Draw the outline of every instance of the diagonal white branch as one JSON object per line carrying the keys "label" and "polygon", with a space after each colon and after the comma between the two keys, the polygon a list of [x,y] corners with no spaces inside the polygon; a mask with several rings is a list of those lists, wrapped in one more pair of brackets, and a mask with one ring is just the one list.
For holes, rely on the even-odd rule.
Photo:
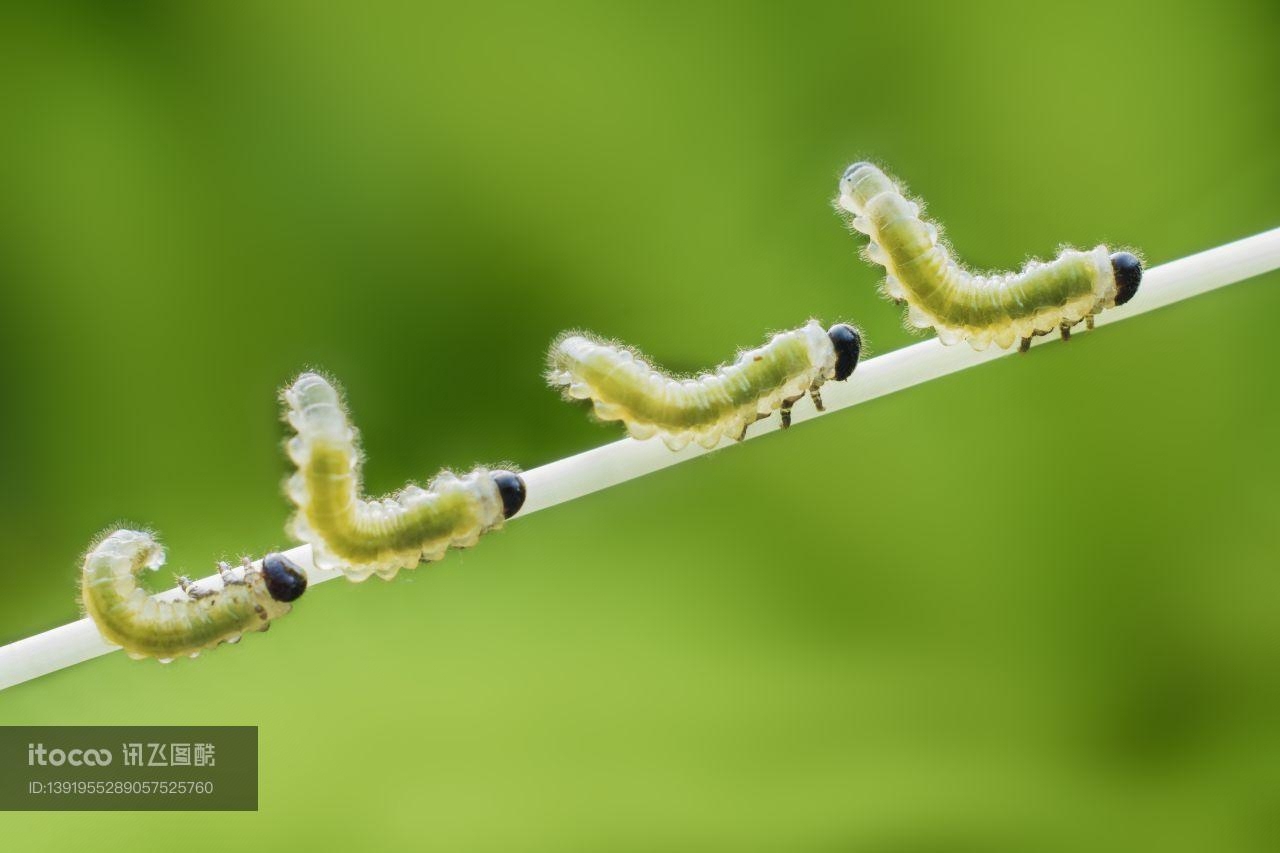
{"label": "diagonal white branch", "polygon": [[[1107,325],[1280,268],[1280,232],[1279,228],[1152,268],[1145,274],[1139,294],[1128,304],[1096,315],[1096,325]],[[524,472],[528,501],[514,520],[734,444],[727,439],[711,451],[694,445],[673,453],[660,442],[625,439]],[[1008,355],[1016,350],[973,351],[966,346],[943,347],[936,338],[861,363],[850,381],[824,386],[825,414],[806,406],[794,410],[796,424]],[[91,620],[86,618],[0,647],[0,690],[119,649],[103,640]],[[285,552],[307,570],[311,585],[342,576],[313,566],[308,545]],[[780,428],[776,418],[751,426],[747,438],[756,438]],[[221,580],[216,575],[199,581],[206,587],[220,587]],[[179,598],[183,593],[175,588],[159,595],[168,598]],[[1053,342],[1057,337],[1044,337],[1036,346]]]}

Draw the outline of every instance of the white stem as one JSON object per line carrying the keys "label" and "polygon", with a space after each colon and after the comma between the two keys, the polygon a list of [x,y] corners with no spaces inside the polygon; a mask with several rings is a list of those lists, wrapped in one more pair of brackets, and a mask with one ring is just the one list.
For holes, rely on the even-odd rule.
{"label": "white stem", "polygon": [[[1105,325],[1280,268],[1280,232],[1279,228],[1152,268],[1145,273],[1139,292],[1129,304],[1097,314],[1096,325]],[[711,452],[693,444],[678,452],[670,452],[660,441],[625,439],[524,472],[529,497],[518,518]],[[964,345],[946,347],[934,338],[860,363],[850,382],[826,384],[823,390],[826,414],[1014,353],[993,347],[978,353]],[[0,690],[119,649],[103,640],[88,618],[0,647]],[[285,552],[307,570],[311,585],[342,576],[338,573],[317,569],[312,563],[309,545]],[[747,438],[756,438],[780,428],[776,418],[751,426]],[[804,405],[793,412],[795,424],[823,415]],[[199,581],[203,587],[218,587],[221,582],[216,575]],[[177,599],[182,591],[173,588],[159,596]],[[1052,343],[1057,336],[1045,336],[1037,345]],[[736,443],[725,440],[720,447]]]}

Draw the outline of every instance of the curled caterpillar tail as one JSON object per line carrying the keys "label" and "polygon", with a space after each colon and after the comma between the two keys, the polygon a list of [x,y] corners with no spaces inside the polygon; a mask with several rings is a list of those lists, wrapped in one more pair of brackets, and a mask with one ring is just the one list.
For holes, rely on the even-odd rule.
{"label": "curled caterpillar tail", "polygon": [[709,448],[725,437],[741,440],[750,424],[780,409],[783,427],[789,426],[792,406],[808,392],[821,410],[820,386],[828,380],[844,381],[854,372],[863,346],[859,332],[848,324],[838,324],[825,331],[815,319],[799,329],[776,334],[766,345],[742,353],[735,362],[693,379],[677,379],[651,366],[635,351],[582,334],[567,334],[551,345],[547,380],[569,399],[590,400],[595,414],[603,420],[622,420],[632,438],[646,439],[658,434],[671,450],[679,450],[692,441]]}
{"label": "curled caterpillar tail", "polygon": [[200,652],[224,642],[236,643],[244,633],[267,630],[272,621],[291,611],[291,603],[306,591],[306,572],[282,554],[267,554],[259,568],[247,564],[238,572],[222,565],[223,589],[203,591],[184,579],[181,583],[186,597],[178,600],[160,600],[139,587],[136,577],[144,570],[157,570],[164,562],[164,550],[149,533],[123,529],[111,532],[91,549],[84,560],[81,582],[81,597],[85,609],[105,639],[120,646],[133,658],[156,658],[166,663],[180,656],[196,657]]}
{"label": "curled caterpillar tail", "polygon": [[414,568],[421,562],[441,559],[449,548],[472,547],[484,533],[498,529],[523,506],[526,490],[522,477],[510,471],[478,468],[460,477],[443,471],[424,489],[412,483],[382,500],[363,499],[357,436],[336,389],[320,375],[306,372],[283,392],[287,421],[297,433],[287,444],[287,452],[299,470],[286,482],[286,492],[298,509],[290,524],[290,534],[312,546],[317,567],[342,571],[351,580],[362,581],[374,574],[389,580],[402,568]]}
{"label": "curled caterpillar tail", "polygon": [[1110,307],[1123,304],[1135,295],[1142,276],[1141,260],[1127,252],[1110,253],[1104,245],[1087,252],[1067,248],[1051,262],[1031,261],[1019,272],[975,274],[962,266],[939,239],[937,226],[919,216],[920,206],[907,198],[895,182],[872,163],[860,162],[848,167],[840,181],[836,205],[848,215],[852,228],[870,237],[865,257],[888,270],[883,290],[889,297],[908,304],[908,323],[916,328],[934,328],[943,344],[951,345],[965,339],[978,351],[993,343],[1004,349],[1020,339],[1024,350],[1032,337],[1060,330],[1065,338],[1073,326]]}

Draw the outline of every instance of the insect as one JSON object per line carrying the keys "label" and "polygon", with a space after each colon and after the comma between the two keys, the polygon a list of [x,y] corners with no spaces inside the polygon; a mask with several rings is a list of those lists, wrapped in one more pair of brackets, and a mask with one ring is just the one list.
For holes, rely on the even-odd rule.
{"label": "insect", "polygon": [[266,555],[258,568],[246,561],[240,572],[220,563],[223,589],[201,589],[185,577],[178,580],[186,598],[168,601],[149,595],[138,585],[137,576],[144,570],[157,570],[164,562],[164,550],[150,533],[121,529],[110,532],[90,549],[84,561],[81,582],[81,603],[105,639],[122,647],[133,659],[156,658],[166,663],[180,656],[195,657],[202,651],[224,642],[236,643],[244,633],[268,630],[272,621],[291,611],[291,603],[305,592],[308,578],[302,568],[279,552]]}
{"label": "insect", "polygon": [[499,528],[522,508],[526,495],[525,481],[513,471],[477,468],[461,477],[444,470],[424,489],[412,483],[382,499],[366,500],[362,497],[361,458],[354,429],[338,392],[323,376],[305,372],[283,392],[287,420],[297,434],[287,442],[287,453],[299,469],[286,482],[286,491],[298,510],[289,524],[292,535],[312,545],[316,566],[342,571],[350,580],[362,581],[374,574],[389,580],[401,569],[442,558],[448,549],[471,547],[485,533]]}
{"label": "insect", "polygon": [[657,433],[671,450],[679,450],[692,441],[711,448],[725,435],[741,441],[750,425],[780,408],[782,428],[790,426],[792,407],[808,392],[818,410],[823,410],[820,388],[826,380],[846,381],[857,365],[862,345],[860,333],[850,325],[838,324],[825,331],[815,319],[798,329],[779,333],[762,346],[741,353],[735,362],[693,379],[675,379],[652,366],[636,351],[582,334],[567,334],[556,341],[549,350],[547,378],[551,385],[561,389],[567,399],[590,400],[595,414],[604,421],[621,420],[633,438],[646,439]]}
{"label": "insect", "polygon": [[1028,350],[1032,337],[1058,330],[1065,341],[1072,327],[1083,321],[1092,329],[1094,316],[1106,308],[1126,304],[1137,292],[1142,276],[1142,263],[1130,252],[1109,253],[1104,245],[1087,252],[1066,248],[1053,262],[1031,261],[1019,272],[977,274],[964,268],[939,239],[938,226],[919,217],[920,208],[882,170],[869,162],[851,164],[840,179],[836,206],[849,214],[852,228],[871,237],[865,254],[870,262],[884,266],[889,273],[882,288],[891,299],[908,304],[908,323],[917,328],[934,327],[942,343],[949,346],[965,339],[977,351],[993,343],[1006,349],[1019,339],[1022,353]]}

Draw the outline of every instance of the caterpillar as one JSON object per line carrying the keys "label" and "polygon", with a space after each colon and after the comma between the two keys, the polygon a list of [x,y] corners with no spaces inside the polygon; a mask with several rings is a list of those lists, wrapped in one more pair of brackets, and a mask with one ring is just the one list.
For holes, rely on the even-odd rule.
{"label": "caterpillar", "polygon": [[83,563],[80,600],[105,640],[122,647],[132,659],[157,658],[165,664],[180,656],[196,657],[202,651],[224,643],[236,643],[244,633],[267,630],[272,622],[289,612],[293,602],[305,592],[308,580],[302,568],[281,553],[266,554],[258,569],[247,561],[239,573],[222,563],[219,567],[224,586],[219,590],[200,589],[184,576],[178,579],[186,598],[166,601],[149,595],[138,585],[137,576],[144,570],[157,570],[164,562],[164,550],[150,533],[121,529],[110,532],[90,549]]}
{"label": "caterpillar", "polygon": [[286,482],[286,492],[297,509],[289,525],[290,534],[312,546],[314,562],[322,568],[339,570],[351,580],[362,581],[375,574],[389,580],[401,569],[442,558],[448,549],[474,546],[482,534],[498,529],[523,506],[526,495],[525,481],[513,471],[477,468],[461,477],[444,470],[425,489],[410,483],[394,494],[377,500],[363,500],[357,433],[335,387],[317,373],[304,373],[283,392],[286,419],[297,434],[287,442],[287,453],[298,469]]}
{"label": "caterpillar", "polygon": [[749,425],[779,409],[783,429],[790,426],[792,407],[808,392],[818,410],[823,410],[820,388],[826,380],[846,381],[856,368],[862,347],[861,334],[849,324],[837,324],[826,330],[815,320],[810,320],[804,327],[776,334],[764,345],[741,353],[735,362],[693,379],[675,379],[654,367],[633,350],[583,334],[569,333],[558,339],[549,350],[547,380],[570,400],[590,400],[595,414],[604,421],[622,420],[632,438],[646,439],[658,434],[671,450],[680,450],[692,440],[709,449],[726,436],[742,441]]}
{"label": "caterpillar", "polygon": [[1031,261],[1019,272],[977,274],[963,267],[939,239],[938,226],[919,217],[920,206],[907,198],[897,184],[872,163],[858,162],[848,167],[841,178],[836,206],[847,214],[852,228],[871,237],[865,256],[888,271],[882,290],[891,298],[908,306],[908,324],[917,328],[934,328],[944,346],[965,340],[978,351],[993,343],[1006,349],[1019,339],[1022,353],[1030,347],[1032,337],[1058,330],[1064,340],[1069,339],[1072,327],[1083,321],[1092,329],[1094,316],[1102,310],[1127,303],[1136,293],[1142,277],[1142,261],[1127,251],[1112,253],[1103,245],[1088,252],[1065,248],[1053,262]]}

